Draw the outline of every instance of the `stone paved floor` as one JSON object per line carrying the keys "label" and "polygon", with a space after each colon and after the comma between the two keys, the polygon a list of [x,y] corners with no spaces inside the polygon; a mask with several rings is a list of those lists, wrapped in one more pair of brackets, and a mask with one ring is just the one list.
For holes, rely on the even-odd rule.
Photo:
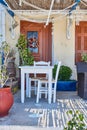
{"label": "stone paved floor", "polygon": [[[59,127],[60,129],[64,127],[66,123],[69,119],[69,118],[66,113],[68,110],[72,109],[74,111],[79,109],[80,111],[84,113],[85,120],[84,121],[87,125],[87,100],[84,100],[77,96],[77,92],[57,92],[57,101],[56,103],[48,104],[47,99],[44,98],[40,99],[40,100],[39,104],[36,104],[35,96],[34,96],[31,98],[27,98],[26,97],[25,102],[23,105],[20,101],[20,91],[18,91],[14,96],[14,104],[11,109],[8,115],[2,118],[0,118],[0,127],[5,126],[23,126],[30,126],[44,128]],[[1,128],[0,130],[2,130]]]}

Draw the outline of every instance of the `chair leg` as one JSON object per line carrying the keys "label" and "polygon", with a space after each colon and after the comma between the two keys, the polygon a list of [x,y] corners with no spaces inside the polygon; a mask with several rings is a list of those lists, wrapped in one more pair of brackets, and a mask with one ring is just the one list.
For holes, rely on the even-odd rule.
{"label": "chair leg", "polygon": [[37,84],[37,81],[35,81],[35,95],[37,95],[37,86],[36,88]]}
{"label": "chair leg", "polygon": [[56,92],[54,92],[53,97],[53,103],[57,102],[56,101]]}
{"label": "chair leg", "polygon": [[56,101],[56,86],[54,84],[53,96],[53,103],[57,102]]}
{"label": "chair leg", "polygon": [[29,99],[31,96],[31,79],[29,79]]}
{"label": "chair leg", "polygon": [[41,98],[41,92],[39,95],[39,98]]}
{"label": "chair leg", "polygon": [[[49,93],[45,92],[45,98],[47,98],[47,94]],[[46,82],[45,87],[47,90],[47,84]]]}
{"label": "chair leg", "polygon": [[39,103],[40,93],[40,81],[38,81],[37,93],[36,102],[37,103]]}

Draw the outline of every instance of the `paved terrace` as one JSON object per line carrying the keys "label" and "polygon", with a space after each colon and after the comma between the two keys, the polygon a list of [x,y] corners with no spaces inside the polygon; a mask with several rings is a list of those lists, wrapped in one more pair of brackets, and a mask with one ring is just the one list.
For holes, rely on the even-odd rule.
{"label": "paved terrace", "polygon": [[57,101],[56,103],[48,104],[47,99],[40,99],[39,105],[34,102],[36,101],[34,96],[31,97],[33,98],[27,98],[26,97],[25,102],[23,105],[20,101],[20,89],[14,96],[14,104],[11,109],[8,116],[1,118],[0,119],[0,130],[29,130],[27,129],[36,130],[45,130],[47,127],[47,130],[53,130],[54,128],[58,130],[62,130],[66,123],[69,119],[70,117],[67,116],[66,111],[70,110],[71,108],[74,111],[79,109],[82,113],[84,113],[85,120],[84,121],[87,125],[87,100],[84,100],[77,96],[77,92],[57,92]]}

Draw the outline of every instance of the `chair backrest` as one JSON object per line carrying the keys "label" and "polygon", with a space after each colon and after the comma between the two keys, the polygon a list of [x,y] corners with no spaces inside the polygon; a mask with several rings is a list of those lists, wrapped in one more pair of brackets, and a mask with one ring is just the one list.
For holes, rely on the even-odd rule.
{"label": "chair backrest", "polygon": [[[50,66],[50,61],[46,62],[47,61],[36,61],[38,62],[34,61],[34,66]],[[46,73],[46,78],[48,78],[48,75]],[[33,75],[36,77],[36,74]]]}
{"label": "chair backrest", "polygon": [[61,64],[61,61],[59,61],[57,67],[56,75],[55,78],[55,82],[57,82],[58,77]]}
{"label": "chair backrest", "polygon": [[49,62],[41,61],[36,61],[38,62],[34,61],[34,66],[50,66],[50,60]]}

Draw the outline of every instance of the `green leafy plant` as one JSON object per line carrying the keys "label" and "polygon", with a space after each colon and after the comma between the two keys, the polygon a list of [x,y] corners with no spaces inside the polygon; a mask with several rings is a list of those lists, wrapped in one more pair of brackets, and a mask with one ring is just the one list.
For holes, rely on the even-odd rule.
{"label": "green leafy plant", "polygon": [[[72,76],[72,71],[70,67],[64,65],[63,64],[60,68],[58,79],[58,80],[62,81],[66,81],[70,80],[71,74]],[[55,78],[57,67],[57,65],[54,65],[53,74],[54,79]]]}
{"label": "green leafy plant", "polygon": [[67,115],[72,118],[68,121],[67,126],[64,127],[64,130],[87,130],[86,126],[84,122],[84,115],[79,111],[78,110],[74,112],[75,111],[70,110],[68,112],[67,110]]}
{"label": "green leafy plant", "polygon": [[11,50],[9,44],[5,41],[3,42],[2,43],[0,49],[1,56],[2,54],[3,56],[3,64],[2,61],[2,57],[1,57],[0,61],[1,59],[1,63],[0,64],[1,64],[0,69],[0,81],[1,87],[3,87],[5,83],[8,79],[7,70],[6,71],[7,59],[9,54]]}
{"label": "green leafy plant", "polygon": [[81,56],[81,60],[85,62],[87,62],[87,53],[83,53]]}
{"label": "green leafy plant", "polygon": [[16,47],[18,48],[21,62],[20,61],[20,65],[32,65],[34,61],[34,58],[31,52],[28,50],[27,45],[27,41],[25,37],[25,35],[21,34],[18,40],[18,44],[17,42]]}

